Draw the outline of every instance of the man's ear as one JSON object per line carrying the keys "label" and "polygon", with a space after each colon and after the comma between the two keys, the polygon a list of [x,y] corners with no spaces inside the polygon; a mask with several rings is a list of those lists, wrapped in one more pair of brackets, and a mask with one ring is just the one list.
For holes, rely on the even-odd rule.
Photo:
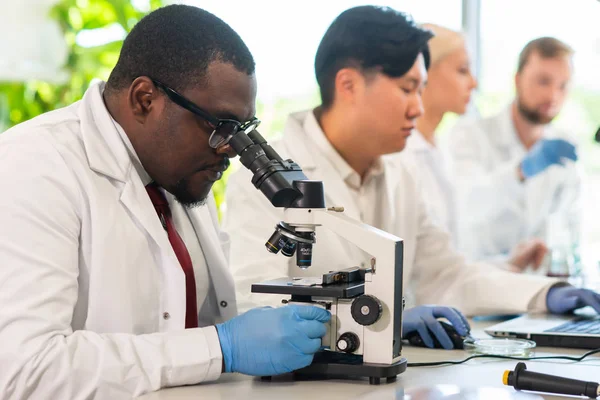
{"label": "man's ear", "polygon": [[342,68],[337,73],[335,79],[335,98],[340,100],[340,101],[353,103],[359,94],[364,90],[365,84],[365,78],[360,71],[354,68]]}
{"label": "man's ear", "polygon": [[144,124],[150,112],[157,109],[160,111],[164,106],[164,99],[160,96],[159,89],[154,84],[150,78],[142,76],[135,79],[132,83],[129,89],[127,100],[133,116],[138,123]]}

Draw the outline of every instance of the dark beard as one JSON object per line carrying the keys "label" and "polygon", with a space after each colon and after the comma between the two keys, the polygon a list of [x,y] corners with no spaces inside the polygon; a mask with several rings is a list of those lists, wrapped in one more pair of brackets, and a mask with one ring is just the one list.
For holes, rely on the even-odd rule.
{"label": "dark beard", "polygon": [[550,123],[555,117],[543,117],[537,110],[527,108],[520,100],[517,100],[517,107],[519,112],[522,117],[526,119],[530,123],[540,125],[544,125]]}
{"label": "dark beard", "polygon": [[184,178],[177,182],[177,183],[173,189],[172,193],[176,200],[187,209],[191,209],[197,207],[205,205],[207,198],[205,197],[199,200],[195,198],[191,194],[188,189],[189,185],[188,179]]}

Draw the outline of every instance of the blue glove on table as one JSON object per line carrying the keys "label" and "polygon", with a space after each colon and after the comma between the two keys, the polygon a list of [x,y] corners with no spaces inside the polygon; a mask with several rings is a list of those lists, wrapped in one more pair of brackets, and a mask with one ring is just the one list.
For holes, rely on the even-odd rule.
{"label": "blue glove on table", "polygon": [[326,333],[325,322],[329,321],[331,317],[329,312],[319,307],[296,305],[290,305],[277,308],[268,307],[253,309],[222,324],[216,325],[221,347],[226,372],[238,372],[249,375],[268,376],[286,373],[309,365],[312,361],[314,353],[318,351],[321,345],[321,339]]}
{"label": "blue glove on table", "polygon": [[554,164],[563,165],[565,158],[575,161],[577,160],[577,156],[574,145],[562,139],[541,139],[532,147],[523,160],[521,164],[521,170],[525,178],[531,177],[543,171],[548,167]]}
{"label": "blue glove on table", "polygon": [[404,339],[410,333],[416,331],[418,332],[426,346],[430,348],[434,348],[434,343],[429,331],[433,332],[437,339],[444,348],[448,350],[453,349],[453,344],[447,333],[440,324],[437,318],[446,318],[454,327],[459,335],[467,336],[470,330],[470,326],[466,318],[457,310],[451,307],[431,306],[418,306],[404,311],[403,316],[403,328],[402,335]]}
{"label": "blue glove on table", "polygon": [[593,307],[596,312],[600,313],[600,294],[588,289],[582,289],[570,286],[555,286],[550,289],[547,295],[546,302],[548,311],[555,314],[565,314],[580,308],[587,306]]}

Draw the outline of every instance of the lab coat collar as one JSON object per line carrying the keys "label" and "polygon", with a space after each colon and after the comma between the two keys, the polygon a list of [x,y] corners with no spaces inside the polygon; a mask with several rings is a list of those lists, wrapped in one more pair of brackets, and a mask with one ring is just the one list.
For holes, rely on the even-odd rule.
{"label": "lab coat collar", "polygon": [[330,161],[333,166],[337,171],[344,181],[345,180],[349,179],[355,172],[333,146],[321,128],[313,112],[307,113],[303,122],[304,130],[312,141],[326,158]]}
{"label": "lab coat collar", "polygon": [[350,192],[339,172],[331,161],[322,151],[316,143],[320,137],[327,140],[314,115],[312,109],[291,114],[288,119],[284,131],[284,141],[292,159],[299,164],[309,178],[323,181],[327,206],[343,206],[348,216],[356,219],[360,217],[358,205],[354,203]]}
{"label": "lab coat collar", "polygon": [[80,103],[79,113],[81,120],[81,127],[83,142],[90,167],[94,171],[122,182],[127,180],[132,164],[127,149],[119,135],[102,97],[105,83],[100,82],[89,87]]}
{"label": "lab coat collar", "polygon": [[105,83],[101,82],[92,86],[87,90],[79,107],[82,137],[90,168],[94,171],[122,183],[121,187],[120,200],[138,222],[149,234],[160,248],[168,254],[173,264],[177,262],[175,255],[145,188],[140,176],[136,172],[126,145],[122,139],[104,102],[102,95]]}

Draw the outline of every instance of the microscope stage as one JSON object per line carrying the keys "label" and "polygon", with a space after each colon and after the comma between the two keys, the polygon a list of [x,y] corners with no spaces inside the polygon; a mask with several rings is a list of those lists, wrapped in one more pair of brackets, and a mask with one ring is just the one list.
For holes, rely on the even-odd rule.
{"label": "microscope stage", "polygon": [[335,298],[353,298],[358,296],[364,294],[364,282],[337,283],[326,285],[321,285],[303,286],[293,285],[293,281],[288,278],[278,278],[280,279],[271,280],[259,283],[252,284],[251,293],[260,293],[277,294],[298,296],[330,297]]}

